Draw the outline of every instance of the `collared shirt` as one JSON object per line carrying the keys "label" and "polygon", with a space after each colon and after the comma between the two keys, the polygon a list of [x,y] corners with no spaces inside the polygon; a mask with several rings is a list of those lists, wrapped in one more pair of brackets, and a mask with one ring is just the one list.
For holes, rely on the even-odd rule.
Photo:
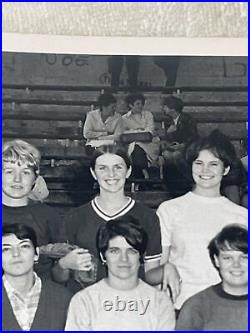
{"label": "collared shirt", "polygon": [[25,331],[29,331],[32,325],[37,309],[42,287],[41,279],[34,273],[35,282],[33,286],[25,296],[21,294],[9,283],[4,275],[2,276],[3,283],[11,305],[12,309],[17,321],[21,328]]}
{"label": "collared shirt", "polygon": [[153,115],[151,112],[143,110],[141,113],[135,114],[130,111],[129,111],[122,117],[123,119],[123,124],[125,132],[130,131],[142,131],[154,133],[154,120]]}
{"label": "collared shirt", "polygon": [[178,121],[180,117],[180,113],[176,118],[173,119],[174,124],[177,125]]}

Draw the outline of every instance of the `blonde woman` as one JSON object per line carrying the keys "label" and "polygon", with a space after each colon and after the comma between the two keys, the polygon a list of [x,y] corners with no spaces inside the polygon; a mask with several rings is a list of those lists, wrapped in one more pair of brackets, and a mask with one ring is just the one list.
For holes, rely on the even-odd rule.
{"label": "blonde woman", "polygon": [[[55,210],[38,200],[46,196],[47,188],[44,180],[39,175],[39,171],[41,155],[38,149],[29,143],[18,139],[3,143],[2,160],[2,215],[3,223],[7,225],[15,223],[15,224],[24,223],[34,229],[36,233],[39,246],[51,243],[59,242],[64,240],[64,231],[59,217],[55,212]],[[41,257],[39,263],[36,267],[41,274],[45,274],[49,276],[52,263],[50,259]],[[36,200],[32,200],[35,196]]]}

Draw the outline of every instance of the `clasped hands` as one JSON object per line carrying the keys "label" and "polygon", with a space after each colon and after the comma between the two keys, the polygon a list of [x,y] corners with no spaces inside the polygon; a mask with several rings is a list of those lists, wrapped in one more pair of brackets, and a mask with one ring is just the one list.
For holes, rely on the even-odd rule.
{"label": "clasped hands", "polygon": [[78,270],[83,271],[87,271],[91,269],[92,265],[91,255],[87,249],[78,248],[73,250],[66,255],[62,258],[59,261],[60,266],[64,269]]}

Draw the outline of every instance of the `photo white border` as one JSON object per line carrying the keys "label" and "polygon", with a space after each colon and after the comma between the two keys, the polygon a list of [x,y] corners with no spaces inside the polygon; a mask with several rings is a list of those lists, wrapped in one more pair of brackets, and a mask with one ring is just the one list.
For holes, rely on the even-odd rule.
{"label": "photo white border", "polygon": [[106,54],[123,55],[131,54],[136,55],[165,55],[216,56],[248,56],[248,38],[178,38],[138,37],[101,37],[52,35],[32,34],[8,33],[2,33],[2,51],[7,52],[23,52],[42,53],[85,54],[108,55]]}

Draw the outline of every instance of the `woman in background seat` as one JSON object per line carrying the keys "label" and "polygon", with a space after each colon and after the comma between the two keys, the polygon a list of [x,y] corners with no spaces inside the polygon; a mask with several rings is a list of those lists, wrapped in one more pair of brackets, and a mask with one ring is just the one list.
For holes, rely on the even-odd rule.
{"label": "woman in background seat", "polygon": [[112,144],[119,139],[119,137],[122,132],[122,119],[120,114],[116,112],[116,99],[112,94],[108,93],[104,93],[99,96],[97,103],[99,108],[95,110],[88,112],[84,125],[83,131],[83,135],[87,140],[86,146],[89,153],[93,153],[94,148],[100,146],[104,144]]}
{"label": "woman in background seat", "polygon": [[128,152],[131,157],[134,175],[138,178],[144,177],[145,179],[149,178],[148,168],[151,164],[155,165],[158,160],[160,149],[160,141],[159,137],[155,136],[155,128],[153,115],[150,111],[144,110],[145,100],[144,95],[138,93],[136,94],[131,94],[126,97],[126,102],[128,106],[129,111],[122,117],[123,121],[123,129],[124,133],[140,133],[147,132],[152,135],[152,142],[133,142],[129,144]]}

